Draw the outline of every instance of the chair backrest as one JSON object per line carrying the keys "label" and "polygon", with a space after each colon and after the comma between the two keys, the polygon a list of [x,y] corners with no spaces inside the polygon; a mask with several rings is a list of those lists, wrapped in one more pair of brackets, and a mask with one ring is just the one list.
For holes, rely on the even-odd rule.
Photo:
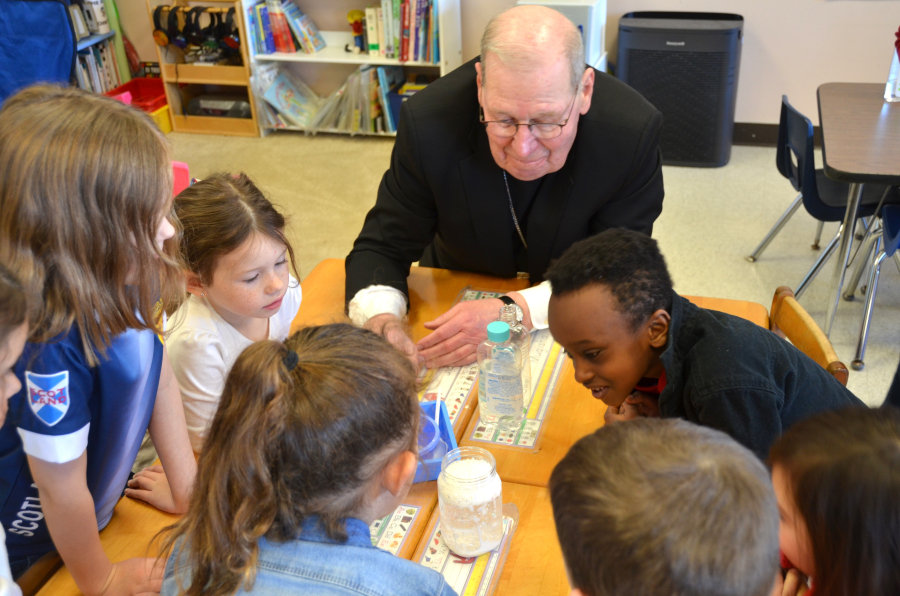
{"label": "chair backrest", "polygon": [[794,188],[805,196],[818,199],[818,191],[816,185],[813,137],[813,126],[810,120],[790,105],[785,94],[782,98],[782,104],[776,152],[776,164],[780,173],[791,181]]}
{"label": "chair backrest", "polygon": [[846,386],[849,372],[846,366],[838,360],[837,356],[828,338],[796,299],[790,287],[783,286],[776,289],[770,313],[770,329],[782,337],[786,338],[797,348],[824,368],[838,380],[842,385]]}

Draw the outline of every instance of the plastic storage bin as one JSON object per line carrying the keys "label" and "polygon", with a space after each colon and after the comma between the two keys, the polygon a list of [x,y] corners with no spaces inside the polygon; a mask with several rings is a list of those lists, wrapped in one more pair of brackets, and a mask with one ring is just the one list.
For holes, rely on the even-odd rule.
{"label": "plastic storage bin", "polygon": [[[436,480],[440,474],[441,468],[442,458],[419,461],[414,481],[416,483]],[[440,427],[439,432],[441,437],[447,445],[448,452],[458,448],[458,445],[451,424],[445,403],[441,401],[440,422]],[[437,402],[432,401],[428,402],[420,402],[420,406],[424,415],[433,418],[434,416],[434,410]]]}
{"label": "plastic storage bin", "polygon": [[167,134],[173,130],[169,108],[168,104],[163,106],[150,114],[160,129],[165,134]]}
{"label": "plastic storage bin", "polygon": [[[127,92],[131,94],[131,98],[130,105],[140,109],[152,115],[163,107],[167,105],[167,101],[162,80],[157,78],[135,78],[128,82],[104,94],[111,97],[116,97],[122,95]],[[171,124],[168,129],[171,130]]]}

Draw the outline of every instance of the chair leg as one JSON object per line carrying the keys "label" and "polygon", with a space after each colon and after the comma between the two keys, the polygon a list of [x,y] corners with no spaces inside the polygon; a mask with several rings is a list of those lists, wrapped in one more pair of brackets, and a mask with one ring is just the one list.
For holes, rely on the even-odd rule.
{"label": "chair leg", "polygon": [[[870,262],[870,255],[873,255],[873,247],[878,239],[880,239],[882,233],[880,229],[876,230],[870,227],[866,235],[862,248],[857,254],[858,262],[848,284],[844,286],[843,298],[847,301],[853,301],[855,292],[861,278],[868,269]],[[865,288],[862,292],[865,293]]]}
{"label": "chair leg", "polygon": [[857,221],[856,231],[853,237],[857,240],[862,240],[868,228],[868,221],[864,218],[859,218]]}
{"label": "chair leg", "polygon": [[813,245],[812,244],[812,249],[817,250],[821,249],[820,244],[821,236],[823,229],[824,225],[824,221],[818,221],[816,234]]}
{"label": "chair leg", "polygon": [[[864,369],[864,356],[874,303],[875,298],[877,291],[877,286],[881,263],[885,259],[886,254],[883,250],[879,250],[877,256],[874,261],[869,275],[868,286],[865,309],[856,351],[856,356],[850,365],[853,369],[858,371]],[[880,245],[879,241],[876,245]]]}
{"label": "chair leg", "polygon": [[895,251],[893,255],[893,259],[898,270],[899,273],[900,271],[900,251]]}
{"label": "chair leg", "polygon": [[802,202],[802,192],[794,200],[788,208],[778,220],[762,241],[746,259],[750,262],[755,262],[772,240],[780,231],[793,214],[798,210]]}
{"label": "chair leg", "polygon": [[843,226],[841,225],[833,238],[829,243],[803,279],[795,291],[795,296],[798,300],[812,280],[820,271],[837,248]]}

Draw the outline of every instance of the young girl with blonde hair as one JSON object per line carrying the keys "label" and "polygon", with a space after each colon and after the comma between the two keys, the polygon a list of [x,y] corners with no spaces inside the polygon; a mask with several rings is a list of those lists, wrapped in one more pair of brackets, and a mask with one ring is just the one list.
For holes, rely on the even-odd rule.
{"label": "young girl with blonde hair", "polygon": [[[779,596],[801,594],[820,596],[881,596],[900,593],[900,440],[900,411],[892,407],[877,409],[855,407],[820,414],[802,421],[789,428],[773,446],[769,457],[780,517],[780,544],[783,568],[792,569],[776,592]],[[806,581],[798,581],[797,571],[810,581],[811,589],[807,590]]]}
{"label": "young girl with blonde hair", "polygon": [[240,353],[254,341],[268,339],[284,341],[301,303],[301,287],[291,272],[295,266],[294,252],[284,233],[285,219],[245,174],[214,174],[182,191],[175,199],[175,210],[184,230],[181,245],[189,296],[169,320],[167,344],[181,391],[191,444],[196,453],[201,450],[207,428],[217,408],[227,374]]}
{"label": "young girl with blonde hair", "polygon": [[229,375],[199,461],[199,474],[189,510],[170,535],[164,552],[170,552],[162,590],[163,596],[230,596],[236,593],[251,593],[258,596],[289,594],[396,596],[428,595],[456,596],[438,573],[373,547],[368,525],[394,511],[407,494],[417,467],[417,434],[420,409],[417,402],[415,373],[408,359],[379,336],[347,324],[302,328],[285,342],[265,341],[254,344],[239,356]]}
{"label": "young girl with blonde hair", "polygon": [[109,562],[97,534],[109,521],[126,482],[142,438],[148,426],[169,479],[131,494],[167,511],[185,512],[196,468],[189,445],[179,391],[160,335],[162,303],[181,288],[171,207],[172,189],[171,160],[165,138],[147,115],[112,99],[71,88],[36,86],[21,91],[7,100],[0,112],[0,259],[22,283],[29,303],[29,339],[15,372],[23,388],[11,401],[8,419],[0,432],[0,485],[5,493],[0,519],[8,532],[8,547],[14,574],[19,574],[44,553],[56,549],[84,594],[129,594],[158,589],[151,558]]}

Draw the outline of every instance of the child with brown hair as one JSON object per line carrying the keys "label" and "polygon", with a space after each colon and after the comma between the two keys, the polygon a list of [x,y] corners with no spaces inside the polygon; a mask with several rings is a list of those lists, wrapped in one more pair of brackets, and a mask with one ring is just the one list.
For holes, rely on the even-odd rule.
{"label": "child with brown hair", "polygon": [[283,343],[269,340],[253,344],[240,355],[230,372],[199,459],[199,472],[189,511],[169,535],[164,552],[170,552],[162,590],[163,596],[223,596],[248,592],[263,596],[289,593],[327,595],[456,596],[438,573],[373,547],[368,525],[394,511],[407,494],[417,468],[417,434],[420,411],[416,395],[416,377],[411,362],[379,335],[345,324],[302,328]]}
{"label": "child with brown hair", "polygon": [[181,392],[192,448],[199,453],[209,424],[215,413],[229,371],[240,353],[255,341],[267,339],[282,341],[287,337],[301,302],[301,287],[290,271],[296,272],[294,252],[285,235],[285,219],[245,174],[220,174],[212,175],[182,191],[175,199],[175,210],[184,230],[181,245],[189,296],[169,320],[171,332],[166,339]]}
{"label": "child with brown hair", "polygon": [[165,138],[148,115],[111,99],[71,88],[35,85],[9,98],[0,111],[0,261],[21,281],[29,306],[29,339],[15,372],[23,388],[10,402],[9,415],[0,433],[0,491],[4,495],[0,518],[8,533],[8,547],[14,575],[18,575],[43,554],[56,548],[84,594],[127,594],[158,589],[159,579],[152,579],[153,559],[134,559],[112,563],[104,552],[97,532],[108,523],[126,482],[142,438],[148,426],[169,480],[129,494],[167,511],[185,512],[196,470],[187,435],[179,391],[160,334],[162,304],[181,289],[171,213],[172,188],[171,159]]}
{"label": "child with brown hair", "polygon": [[[24,289],[6,268],[0,265],[0,426],[4,423],[8,409],[8,400],[21,389],[21,384],[13,369],[21,354],[28,336],[27,305]],[[0,526],[0,596],[21,596],[21,591],[12,578],[5,542],[5,531]]]}
{"label": "child with brown hair", "polygon": [[[824,413],[804,420],[791,427],[772,447],[769,459],[772,469],[772,478],[781,518],[780,539],[782,566],[786,569],[794,568],[812,581],[809,596],[869,596],[900,594],[900,434],[900,410],[887,406],[880,409],[850,408]],[[784,594],[794,595],[797,591],[786,578]],[[806,586],[801,581],[801,594]]]}
{"label": "child with brown hair", "polygon": [[635,595],[684,596],[769,596],[775,582],[778,562],[778,515],[768,471],[756,456],[724,433],[681,420],[643,419],[623,424],[608,425],[579,440],[554,469],[549,485],[555,525],[572,589],[571,596],[631,596]]}

